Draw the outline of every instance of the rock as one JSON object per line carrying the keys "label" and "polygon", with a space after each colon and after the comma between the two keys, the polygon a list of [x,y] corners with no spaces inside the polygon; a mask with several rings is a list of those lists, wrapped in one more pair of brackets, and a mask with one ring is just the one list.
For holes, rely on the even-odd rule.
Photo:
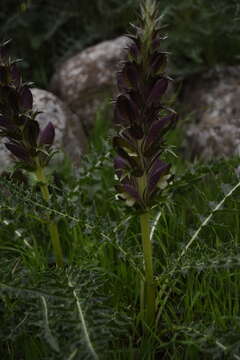
{"label": "rock", "polygon": [[[36,119],[39,121],[40,128],[44,128],[50,120],[52,122],[55,128],[55,138],[54,145],[63,150],[76,165],[79,164],[82,154],[87,146],[87,140],[81,125],[77,116],[73,114],[63,102],[54,95],[48,91],[36,88],[32,88],[31,91],[33,95],[33,107],[34,111],[41,111],[42,113],[38,114]],[[3,144],[5,141],[0,141],[0,160],[1,172],[7,168],[12,162],[12,157]]]}
{"label": "rock", "polygon": [[7,169],[10,165],[12,162],[12,158],[9,151],[8,152],[4,144],[4,140],[2,139],[0,139],[0,173],[1,173]]}
{"label": "rock", "polygon": [[50,89],[62,99],[79,118],[82,123],[88,135],[95,121],[96,113],[103,103],[106,102],[106,98],[112,98],[116,90],[116,73],[120,65],[120,61],[124,56],[124,49],[130,41],[125,37],[120,37],[110,41],[105,41],[97,45],[88,48],[64,62],[59,68],[52,79]]}
{"label": "rock", "polygon": [[188,153],[193,157],[197,156],[203,159],[213,159],[222,157],[226,157],[234,155],[240,155],[240,66],[228,67],[214,69],[205,74],[193,78],[186,86],[184,91],[183,100],[188,114],[193,111],[195,123],[190,125],[186,133],[186,137],[187,143],[186,148]]}
{"label": "rock", "polygon": [[53,94],[45,90],[34,88],[32,91],[34,102],[34,110],[42,111],[42,113],[38,115],[37,119],[39,122],[40,126],[44,127],[50,120],[52,122],[55,128],[55,146],[60,147],[70,158],[75,164],[79,164],[82,154],[86,150],[87,144],[87,140],[80,121],[76,115],[72,113],[70,109],[58,98]]}

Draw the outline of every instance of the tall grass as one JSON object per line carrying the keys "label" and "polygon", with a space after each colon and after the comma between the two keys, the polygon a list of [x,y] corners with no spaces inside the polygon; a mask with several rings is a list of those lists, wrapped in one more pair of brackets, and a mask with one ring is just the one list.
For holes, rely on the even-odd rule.
{"label": "tall grass", "polygon": [[57,176],[60,181],[51,190],[53,194],[48,210],[58,222],[67,263],[63,270],[52,267],[51,251],[43,217],[47,209],[39,192],[26,186],[21,187],[12,181],[1,180],[1,226],[0,230],[1,268],[1,353],[3,359],[14,359],[22,357],[26,359],[140,359],[174,359],[217,358],[239,359],[239,250],[240,229],[239,218],[240,209],[239,194],[239,178],[235,170],[239,163],[239,158],[204,164],[188,164],[179,158],[175,159],[176,177],[171,198],[163,210],[156,207],[151,217],[154,265],[156,272],[158,310],[156,325],[151,331],[151,338],[142,337],[139,314],[139,285],[143,280],[140,232],[134,215],[128,215],[123,205],[116,206],[114,196],[111,151],[103,133],[102,148],[97,156],[94,147],[86,158],[80,171],[71,168],[67,161]]}

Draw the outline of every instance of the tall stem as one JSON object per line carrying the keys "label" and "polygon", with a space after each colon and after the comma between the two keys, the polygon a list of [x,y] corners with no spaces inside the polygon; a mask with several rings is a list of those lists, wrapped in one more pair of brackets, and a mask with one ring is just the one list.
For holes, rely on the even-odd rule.
{"label": "tall stem", "polygon": [[[146,212],[140,215],[140,222],[141,228],[142,244],[144,256],[145,278],[144,291],[145,289],[144,300],[144,317],[145,321],[148,326],[152,326],[154,322],[155,312],[155,290],[153,272],[152,246],[150,238],[150,233],[149,214],[150,213]],[[146,173],[144,173],[143,176],[138,178],[138,189],[139,193],[142,198],[144,197],[144,193],[147,186],[147,180]],[[145,168],[144,160],[143,156],[141,152],[141,140],[138,143],[138,149],[140,156],[140,160],[142,164],[143,168]]]}
{"label": "tall stem", "polygon": [[141,231],[142,239],[142,243],[144,255],[145,275],[145,321],[148,326],[152,326],[154,322],[155,312],[155,290],[153,274],[152,250],[152,246],[150,238],[150,230],[149,217],[149,213],[145,213],[140,216]]}
{"label": "tall stem", "polygon": [[[55,254],[56,262],[57,266],[63,266],[63,258],[61,245],[59,235],[57,224],[53,221],[50,220],[49,215],[48,217],[48,226],[50,234],[52,244],[54,253]],[[40,187],[42,195],[44,200],[49,201],[50,197],[48,186],[47,184],[45,175],[42,167],[38,166],[36,171],[35,172],[37,178],[40,183]]]}

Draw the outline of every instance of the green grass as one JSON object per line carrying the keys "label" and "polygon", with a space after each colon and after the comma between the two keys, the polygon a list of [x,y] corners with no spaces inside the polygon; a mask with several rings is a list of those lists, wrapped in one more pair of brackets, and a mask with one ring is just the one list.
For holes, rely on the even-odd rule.
{"label": "green grass", "polygon": [[[29,184],[20,186],[14,182],[1,178],[0,205],[0,311],[1,315],[0,352],[2,359],[109,359],[113,360],[158,359],[239,359],[240,275],[239,253],[240,249],[240,186],[231,192],[240,180],[235,170],[239,165],[239,157],[206,164],[200,163],[190,164],[179,157],[170,159],[175,165],[176,173],[174,183],[169,190],[171,195],[164,204],[159,204],[152,212],[152,237],[154,253],[154,270],[157,283],[158,309],[155,328],[150,329],[150,337],[143,336],[141,325],[142,316],[139,312],[141,299],[140,294],[143,281],[143,262],[138,217],[115,198],[112,152],[105,130],[98,123],[101,142],[97,141],[94,132],[90,153],[86,156],[80,169],[74,169],[66,159],[60,170],[52,168],[49,174],[55,181],[51,188],[52,196],[50,206],[45,204],[34,179],[29,179]],[[55,268],[46,223],[46,206],[50,207],[51,215],[58,223],[65,256],[65,267],[61,269]],[[171,143],[179,146],[181,135],[178,127],[171,137]]]}

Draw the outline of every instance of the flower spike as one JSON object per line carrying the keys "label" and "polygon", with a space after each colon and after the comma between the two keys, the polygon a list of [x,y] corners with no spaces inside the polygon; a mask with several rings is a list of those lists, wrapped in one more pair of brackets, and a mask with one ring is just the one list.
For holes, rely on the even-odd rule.
{"label": "flower spike", "polygon": [[54,140],[54,127],[50,122],[41,132],[38,122],[35,120],[37,113],[33,111],[33,97],[28,83],[23,83],[21,73],[17,66],[16,60],[12,60],[8,53],[8,49],[10,42],[6,42],[0,45],[0,136],[7,139],[6,147],[15,157],[17,162],[20,162],[21,166],[31,171],[36,171],[38,166],[45,167],[52,155],[51,147]]}
{"label": "flower spike", "polygon": [[119,191],[126,192],[126,181],[131,175],[131,194],[135,200],[132,204],[144,211],[153,205],[154,195],[158,192],[163,191],[171,177],[170,172],[171,165],[166,163],[159,159],[166,147],[164,139],[165,134],[175,125],[177,118],[176,112],[164,106],[164,96],[171,80],[166,74],[167,57],[169,53],[161,50],[161,46],[166,37],[162,32],[157,13],[157,8],[154,1],[148,0],[141,6],[142,14],[139,26],[132,25],[134,34],[127,35],[130,41],[127,51],[127,58],[117,76],[119,94],[115,102],[114,117],[115,124],[121,129],[113,141],[118,156],[115,162],[115,167],[120,183]]}
{"label": "flower spike", "polygon": [[[16,65],[17,60],[12,60],[8,55],[8,49],[9,41],[0,45],[0,136],[7,139],[5,146],[14,156],[17,163],[23,168],[29,171],[34,172],[39,183],[43,198],[47,203],[50,199],[50,195],[46,177],[45,178],[44,169],[48,163],[53,153],[51,149],[54,139],[54,128],[51,122],[41,131],[39,124],[36,120],[37,112],[33,112],[33,97],[28,83],[23,83],[20,71]],[[56,263],[59,267],[63,265],[63,257],[57,224],[51,219],[49,214],[47,214],[48,224],[51,239],[56,259]]]}

